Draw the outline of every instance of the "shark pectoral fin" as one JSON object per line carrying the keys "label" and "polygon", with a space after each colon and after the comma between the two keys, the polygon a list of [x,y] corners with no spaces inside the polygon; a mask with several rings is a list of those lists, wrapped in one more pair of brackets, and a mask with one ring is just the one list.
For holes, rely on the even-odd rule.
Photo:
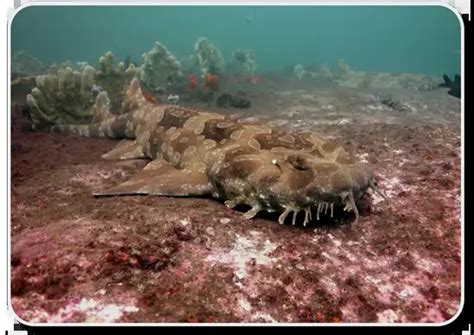
{"label": "shark pectoral fin", "polygon": [[113,188],[93,194],[96,196],[133,195],[150,195],[173,196],[191,196],[209,194],[212,190],[212,186],[205,172],[200,172],[199,169],[177,169],[167,162],[163,160],[154,160],[147,165],[144,169],[133,176],[127,181]]}
{"label": "shark pectoral fin", "polygon": [[115,148],[110,151],[101,157],[105,159],[117,160],[136,159],[141,158],[145,158],[145,153],[144,155],[143,149],[136,141],[132,140],[122,140],[117,144]]}

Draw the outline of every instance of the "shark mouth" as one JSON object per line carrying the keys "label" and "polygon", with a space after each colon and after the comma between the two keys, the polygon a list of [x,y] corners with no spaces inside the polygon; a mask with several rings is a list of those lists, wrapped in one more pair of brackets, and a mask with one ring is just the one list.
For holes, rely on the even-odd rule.
{"label": "shark mouth", "polygon": [[[355,223],[361,217],[355,200],[365,192],[356,191],[357,197],[356,197],[353,190],[349,190],[340,192],[336,200],[332,202],[323,201],[319,202],[315,202],[307,206],[289,205],[279,205],[284,209],[278,219],[278,222],[283,225],[288,216],[292,215],[292,226],[296,225],[298,214],[303,211],[304,213],[304,217],[303,226],[305,226],[313,219],[314,215],[319,222],[321,214],[327,215],[329,211],[331,219],[334,215],[334,207],[342,204],[344,206],[343,210],[347,212],[353,211],[355,215]],[[258,202],[254,202],[251,206],[251,209],[243,214],[244,218],[251,219],[255,217],[260,211],[265,210],[269,212],[275,212],[275,208],[270,208]],[[226,207],[233,208],[241,204],[245,204],[245,197],[224,201]],[[371,180],[368,186],[372,191],[383,198],[388,206],[389,204],[387,197],[379,190],[377,188],[373,180]]]}
{"label": "shark mouth", "polygon": [[[316,220],[319,220],[321,214],[327,215],[329,210],[331,219],[334,215],[334,210],[335,202],[319,202],[303,208],[295,206],[283,206],[284,210],[282,214],[279,217],[278,222],[283,225],[287,217],[292,213],[292,226],[296,224],[297,217],[300,212],[304,210],[304,219],[303,224],[304,228],[313,218],[313,212],[315,212]],[[352,190],[341,192],[340,197],[341,201],[344,206],[343,210],[347,212],[353,211],[355,215],[355,222],[357,222],[360,216],[358,208],[356,204],[356,199]],[[382,192],[378,190],[373,181],[372,180],[369,184],[370,189],[375,193],[382,197],[388,205],[388,199]]]}

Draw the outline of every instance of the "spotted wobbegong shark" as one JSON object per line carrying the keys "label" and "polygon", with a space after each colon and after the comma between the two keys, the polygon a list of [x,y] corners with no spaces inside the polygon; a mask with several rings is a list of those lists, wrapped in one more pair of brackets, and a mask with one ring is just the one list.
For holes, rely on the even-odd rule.
{"label": "spotted wobbegong shark", "polygon": [[152,159],[144,168],[122,184],[94,194],[96,196],[141,195],[174,196],[197,196],[210,195],[223,201],[230,209],[238,205],[247,205],[251,207],[243,216],[250,219],[262,211],[281,213],[278,220],[281,225],[292,213],[292,225],[296,223],[297,213],[304,213],[304,226],[315,216],[317,220],[323,214],[334,216],[334,206],[344,206],[345,211],[353,211],[357,221],[359,214],[356,202],[369,188],[383,196],[376,188],[374,174],[368,166],[353,159],[343,148],[325,140],[320,136],[309,133],[294,133],[273,129],[265,125],[247,123],[222,115],[174,105],[162,105],[153,103],[144,98],[139,81],[134,78],[124,95],[121,114],[111,114],[110,101],[105,91],[98,94],[93,109],[92,123],[76,125],[54,125],[50,131],[89,137],[122,139],[114,149],[101,157],[119,160],[145,158]]}

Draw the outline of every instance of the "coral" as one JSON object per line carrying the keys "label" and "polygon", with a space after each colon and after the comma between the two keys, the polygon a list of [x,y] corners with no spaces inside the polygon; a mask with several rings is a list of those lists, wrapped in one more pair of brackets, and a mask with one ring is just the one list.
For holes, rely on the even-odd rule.
{"label": "coral", "polygon": [[59,69],[57,75],[51,74],[36,76],[36,85],[26,97],[29,115],[33,123],[33,129],[40,129],[47,128],[55,124],[70,123],[80,123],[90,119],[92,114],[91,107],[92,109],[93,100],[90,93],[87,89],[91,83],[90,79],[93,78],[95,70],[91,67],[86,67],[83,72],[75,71],[70,66],[65,69]]}
{"label": "coral", "polygon": [[25,50],[20,50],[13,53],[12,57],[11,66],[12,77],[14,76],[35,75],[44,71],[44,67],[41,61],[37,58],[33,56]]}
{"label": "coral", "polygon": [[[48,74],[53,75],[58,75],[58,71],[61,69],[65,70],[65,69],[69,67],[73,69],[75,68],[74,64],[69,60],[67,60],[63,62],[58,64],[56,63],[55,62],[50,65],[47,71]],[[77,65],[82,72],[83,67],[88,63],[85,62],[79,62]]]}
{"label": "coral", "polygon": [[125,89],[133,78],[140,72],[134,64],[130,64],[126,70],[124,63],[120,63],[115,67],[113,54],[109,51],[99,59],[100,70],[98,71],[92,66],[84,62],[75,63],[78,69],[69,61],[59,64],[51,65],[46,75],[40,75],[36,77],[36,85],[26,97],[26,103],[28,107],[28,115],[31,120],[33,129],[46,129],[55,124],[88,122],[92,117],[92,104],[101,91],[106,91],[110,99],[111,108],[113,112],[119,111],[122,103],[122,97]]}
{"label": "coral", "polygon": [[80,61],[76,62],[76,67],[80,69],[81,70],[83,70],[85,66],[89,65],[88,62],[84,61]]}
{"label": "coral", "polygon": [[[114,56],[112,52],[108,51],[107,53],[99,58],[99,62],[100,70],[98,73],[98,77],[117,76],[121,76],[126,73],[131,79],[139,74],[139,68],[135,66],[136,65],[128,61],[126,65],[125,62],[119,62],[115,67],[114,60]],[[83,69],[88,63],[79,63],[82,64],[81,69]]]}
{"label": "coral", "polygon": [[338,68],[341,74],[344,75],[350,75],[352,71],[351,70],[348,64],[342,59],[341,58],[338,62]]}
{"label": "coral", "polygon": [[126,69],[125,64],[124,62],[119,62],[117,66],[117,70],[121,72],[125,72]]}
{"label": "coral", "polygon": [[76,64],[79,69],[74,70],[74,65],[68,61],[61,64],[52,64],[47,75],[36,76],[36,85],[26,97],[29,117],[32,122],[32,129],[46,129],[55,124],[89,122],[92,117],[92,104],[101,91],[106,91],[110,99],[111,111],[116,112],[120,110],[124,90],[132,79],[138,75],[140,69],[131,63],[126,70],[123,62],[115,66],[112,52],[108,52],[103,56],[99,58],[100,71],[83,61]]}
{"label": "coral", "polygon": [[181,65],[182,72],[187,74],[192,73],[196,71],[196,66],[197,62],[196,62],[194,53],[192,54],[187,56],[180,59],[179,61]]}
{"label": "coral", "polygon": [[353,71],[345,61],[341,59],[338,61],[337,66],[338,70],[335,76],[335,80],[338,85],[346,87],[355,88],[369,87],[371,86],[370,82],[371,78],[365,72],[359,71]]}
{"label": "coral", "polygon": [[320,73],[311,70],[307,67],[302,66],[304,65],[298,64],[294,67],[293,74],[297,79],[310,78],[315,78],[321,75]]}
{"label": "coral", "polygon": [[293,76],[300,80],[306,77],[309,78],[320,78],[333,80],[334,76],[329,67],[325,64],[320,67],[318,71],[315,71],[311,69],[313,67],[305,67],[300,64],[296,64],[293,71]]}
{"label": "coral", "polygon": [[115,67],[113,54],[109,50],[106,54],[99,58],[100,71],[96,71],[96,76],[94,84],[98,87],[107,92],[111,101],[111,109],[116,111],[121,109],[122,97],[126,88],[132,79],[140,75],[140,69],[136,67],[133,63],[130,63],[126,69],[124,61],[119,63]]}
{"label": "coral", "polygon": [[320,67],[319,72],[319,76],[320,76],[325,79],[333,79],[334,77],[334,76],[327,64],[324,64]]}
{"label": "coral", "polygon": [[205,76],[207,74],[220,74],[224,73],[225,63],[224,59],[220,50],[206,38],[200,37],[197,41],[194,46],[195,54],[193,55],[193,59],[195,64]]}
{"label": "coral", "polygon": [[252,51],[250,50],[243,50],[239,49],[234,52],[233,57],[234,63],[237,65],[238,73],[245,75],[254,75],[256,72],[257,67],[254,55]]}
{"label": "coral", "polygon": [[100,57],[99,61],[100,65],[100,69],[102,74],[105,75],[111,74],[114,70],[113,65],[114,61],[114,57],[111,51],[108,51],[104,56]]}
{"label": "coral", "polygon": [[142,55],[143,63],[140,73],[140,78],[145,85],[151,90],[155,90],[158,88],[170,85],[176,83],[182,76],[182,68],[180,63],[176,57],[162,44],[160,42],[156,41],[153,49],[147,52]]}
{"label": "coral", "polygon": [[131,62],[125,71],[125,73],[128,79],[129,80],[131,81],[134,77],[138,77],[140,73],[140,68],[135,66],[136,65],[132,63]]}
{"label": "coral", "polygon": [[81,77],[81,93],[84,94],[88,93],[91,89],[94,84],[95,78],[95,70],[92,66],[86,65],[83,69],[83,71]]}
{"label": "coral", "polygon": [[302,78],[306,76],[307,72],[301,64],[296,64],[293,71],[293,75],[297,78],[301,80]]}

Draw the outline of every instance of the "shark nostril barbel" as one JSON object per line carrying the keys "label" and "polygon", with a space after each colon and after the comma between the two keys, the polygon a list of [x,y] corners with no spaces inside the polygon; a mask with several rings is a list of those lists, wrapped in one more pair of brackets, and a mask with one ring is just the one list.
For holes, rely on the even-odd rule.
{"label": "shark nostril barbel", "polygon": [[359,212],[355,202],[354,196],[352,191],[351,193],[350,191],[349,196],[349,201],[351,208],[354,212],[356,217],[355,221],[357,222],[359,218]]}
{"label": "shark nostril barbel", "polygon": [[289,214],[290,213],[294,210],[293,209],[289,207],[286,207],[283,213],[280,215],[278,220],[280,224],[284,224],[284,222],[286,218]]}
{"label": "shark nostril barbel", "polygon": [[374,192],[378,195],[381,196],[388,206],[390,206],[390,204],[388,200],[388,197],[379,190],[378,189],[375,184],[373,180],[369,181],[369,186],[373,192]]}
{"label": "shark nostril barbel", "polygon": [[255,217],[262,208],[261,208],[260,204],[255,204],[250,210],[243,214],[244,217],[248,219]]}

